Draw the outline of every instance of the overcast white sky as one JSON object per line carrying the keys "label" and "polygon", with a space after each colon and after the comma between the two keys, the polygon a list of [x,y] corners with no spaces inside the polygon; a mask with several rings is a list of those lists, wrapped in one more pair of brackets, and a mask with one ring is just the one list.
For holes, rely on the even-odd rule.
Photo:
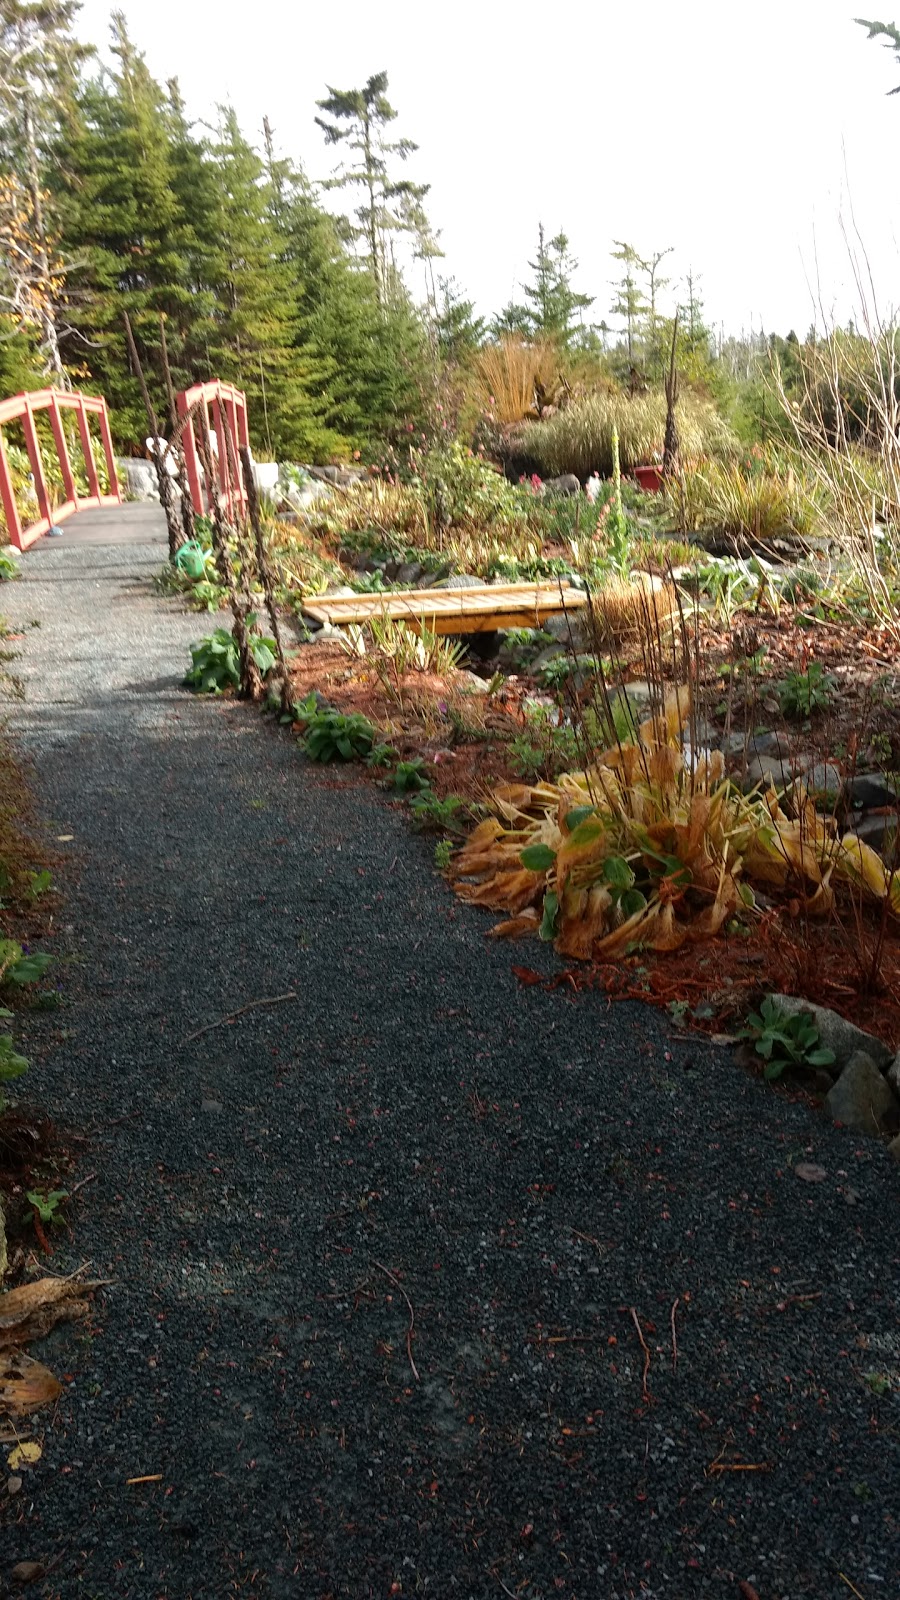
{"label": "overcast white sky", "polygon": [[[442,7],[405,0],[341,0],[341,4],[297,4],[295,0],[119,0],[137,44],[160,80],[177,74],[193,116],[209,116],[216,101],[233,101],[247,132],[256,136],[267,112],[284,152],[300,159],[312,178],[327,176],[333,159],[312,119],[327,84],[348,89],[384,68],[399,117],[395,129],[420,144],[409,174],[432,185],[428,205],[447,257],[440,271],[455,276],[486,312],[505,304],[533,257],[538,223],[567,232],[580,267],[576,286],[597,298],[591,314],[598,321],[610,311],[611,240],[624,238],[644,253],[673,244],[675,275],[692,264],[700,276],[709,319],[736,331],[751,326],[803,333],[811,320],[810,279],[818,269],[825,299],[847,315],[852,297],[839,221],[849,190],[883,301],[900,304],[900,191],[895,180],[900,126],[900,98],[886,95],[900,77],[894,58],[851,21],[859,8],[900,22],[900,1],[856,0],[645,0],[642,4],[463,0]],[[85,0],[79,32],[100,46],[108,39],[109,4]]]}

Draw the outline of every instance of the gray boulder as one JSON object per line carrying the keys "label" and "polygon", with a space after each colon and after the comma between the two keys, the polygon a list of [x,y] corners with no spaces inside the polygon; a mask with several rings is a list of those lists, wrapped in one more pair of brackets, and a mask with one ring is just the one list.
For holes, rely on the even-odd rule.
{"label": "gray boulder", "polygon": [[545,481],[542,486],[546,495],[570,497],[579,494],[581,490],[580,480],[573,474],[565,474]]}
{"label": "gray boulder", "polygon": [[847,794],[851,808],[867,810],[883,807],[896,806],[900,803],[900,779],[897,774],[857,773],[847,784]]}
{"label": "gray boulder", "polygon": [[833,1119],[856,1131],[876,1135],[885,1131],[888,1126],[895,1123],[899,1107],[889,1083],[866,1051],[858,1050],[850,1057],[839,1078],[825,1098],[825,1104]]}
{"label": "gray boulder", "polygon": [[455,590],[471,587],[487,587],[486,581],[480,577],[462,574],[455,574],[438,582],[432,586],[439,589]]}
{"label": "gray boulder", "polygon": [[155,466],[150,461],[140,458],[126,458],[118,461],[117,465],[120,478],[123,482],[127,498],[133,501],[159,502],[158,484]]}
{"label": "gray boulder", "polygon": [[834,1052],[837,1070],[848,1062],[855,1052],[863,1051],[882,1072],[887,1068],[892,1059],[893,1051],[878,1039],[846,1020],[837,1013],[800,997],[775,993],[771,998],[776,1005],[789,1015],[810,1014],[818,1029],[821,1045]]}

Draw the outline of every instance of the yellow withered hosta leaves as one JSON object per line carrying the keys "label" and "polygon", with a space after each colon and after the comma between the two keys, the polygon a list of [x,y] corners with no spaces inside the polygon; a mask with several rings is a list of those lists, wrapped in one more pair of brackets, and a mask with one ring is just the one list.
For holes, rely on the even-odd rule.
{"label": "yellow withered hosta leaves", "polygon": [[21,1468],[30,1466],[37,1462],[42,1456],[42,1447],[34,1441],[24,1441],[12,1449],[7,1458],[8,1466],[15,1473]]}
{"label": "yellow withered hosta leaves", "polygon": [[[738,880],[795,888],[811,914],[826,914],[834,905],[834,883],[844,880],[882,901],[889,894],[890,910],[900,918],[900,876],[891,878],[878,855],[851,833],[838,841],[833,821],[818,814],[799,786],[790,796],[796,816],[787,816],[773,787],[746,797],[724,777],[724,759],[719,751],[688,766],[679,739],[690,708],[690,692],[683,686],[667,695],[663,714],[643,723],[635,739],[604,752],[587,771],[564,774],[557,783],[505,784],[492,797],[499,816],[482,823],[458,853],[451,872],[457,892],[464,900],[509,914],[492,932],[497,937],[514,937],[539,930],[545,893],[558,895],[555,946],[561,954],[581,959],[621,956],[633,949],[675,950],[685,942],[713,937],[742,905]],[[647,903],[625,920],[618,906],[621,893],[605,881],[605,862],[614,857],[631,865]],[[522,851],[543,844],[554,856],[546,870],[534,872],[522,866]],[[583,814],[570,829],[570,815],[577,807]]]}
{"label": "yellow withered hosta leaves", "polygon": [[5,1413],[14,1416],[24,1416],[57,1399],[62,1392],[62,1387],[50,1371],[40,1363],[21,1352],[0,1355],[0,1414]]}
{"label": "yellow withered hosta leaves", "polygon": [[600,938],[606,927],[612,904],[609,892],[600,885],[589,889],[567,889],[562,895],[555,948],[560,954],[586,960],[592,956],[595,941]]}
{"label": "yellow withered hosta leaves", "polygon": [[854,834],[848,833],[842,838],[835,863],[836,871],[842,876],[861,885],[877,898],[883,899],[888,891],[888,875],[883,861],[868,845]]}
{"label": "yellow withered hosta leaves", "polygon": [[528,908],[517,916],[497,924],[489,930],[489,936],[496,938],[514,938],[523,937],[537,932],[540,924],[540,918],[535,908]]}
{"label": "yellow withered hosta leaves", "polygon": [[583,887],[584,881],[581,869],[600,866],[608,855],[615,853],[614,842],[610,840],[609,832],[600,818],[592,816],[586,819],[569,834],[563,836],[556,852],[556,880],[558,889],[561,893],[573,872],[577,870]]}
{"label": "yellow withered hosta leaves", "polygon": [[76,1320],[87,1314],[89,1303],[85,1296],[101,1284],[74,1276],[63,1278],[43,1278],[20,1286],[0,1295],[0,1350],[41,1338],[60,1320]]}
{"label": "yellow withered hosta leaves", "polygon": [[545,875],[520,868],[516,870],[497,872],[480,884],[458,883],[456,891],[460,897],[469,903],[495,910],[503,910],[515,913],[532,904],[543,890]]}

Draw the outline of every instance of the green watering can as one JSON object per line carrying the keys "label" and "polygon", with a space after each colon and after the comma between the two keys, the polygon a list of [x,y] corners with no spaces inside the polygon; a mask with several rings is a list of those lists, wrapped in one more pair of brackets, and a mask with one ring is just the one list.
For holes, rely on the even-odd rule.
{"label": "green watering can", "polygon": [[201,580],[206,574],[206,553],[198,541],[188,541],[181,545],[175,556],[175,565],[193,580]]}

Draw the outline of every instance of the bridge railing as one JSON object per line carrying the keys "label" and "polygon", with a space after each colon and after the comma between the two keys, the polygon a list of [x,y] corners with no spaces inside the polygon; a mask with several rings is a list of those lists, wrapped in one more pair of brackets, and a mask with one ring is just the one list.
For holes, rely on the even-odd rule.
{"label": "bridge railing", "polygon": [[[121,500],[106,403],[104,398],[51,389],[23,393],[0,402],[0,498],[10,542],[22,551],[49,529],[75,512],[85,509],[118,505]],[[38,515],[35,520],[23,526],[3,434],[3,426],[21,421]],[[47,412],[62,484],[63,500],[57,504],[51,495],[41,439],[34,419],[43,412]],[[63,419],[65,412],[74,412],[89,494],[79,493]],[[96,417],[109,486],[107,491],[101,486],[89,422],[91,416]]]}
{"label": "bridge railing", "polygon": [[204,492],[204,482],[197,445],[197,410],[203,407],[210,432],[219,493],[226,509],[231,512],[245,508],[246,494],[241,471],[240,449],[249,445],[246,400],[244,393],[230,384],[214,380],[188,388],[177,396],[177,411],[180,419],[187,418],[182,435],[182,446],[193,509],[199,516],[208,509]]}

